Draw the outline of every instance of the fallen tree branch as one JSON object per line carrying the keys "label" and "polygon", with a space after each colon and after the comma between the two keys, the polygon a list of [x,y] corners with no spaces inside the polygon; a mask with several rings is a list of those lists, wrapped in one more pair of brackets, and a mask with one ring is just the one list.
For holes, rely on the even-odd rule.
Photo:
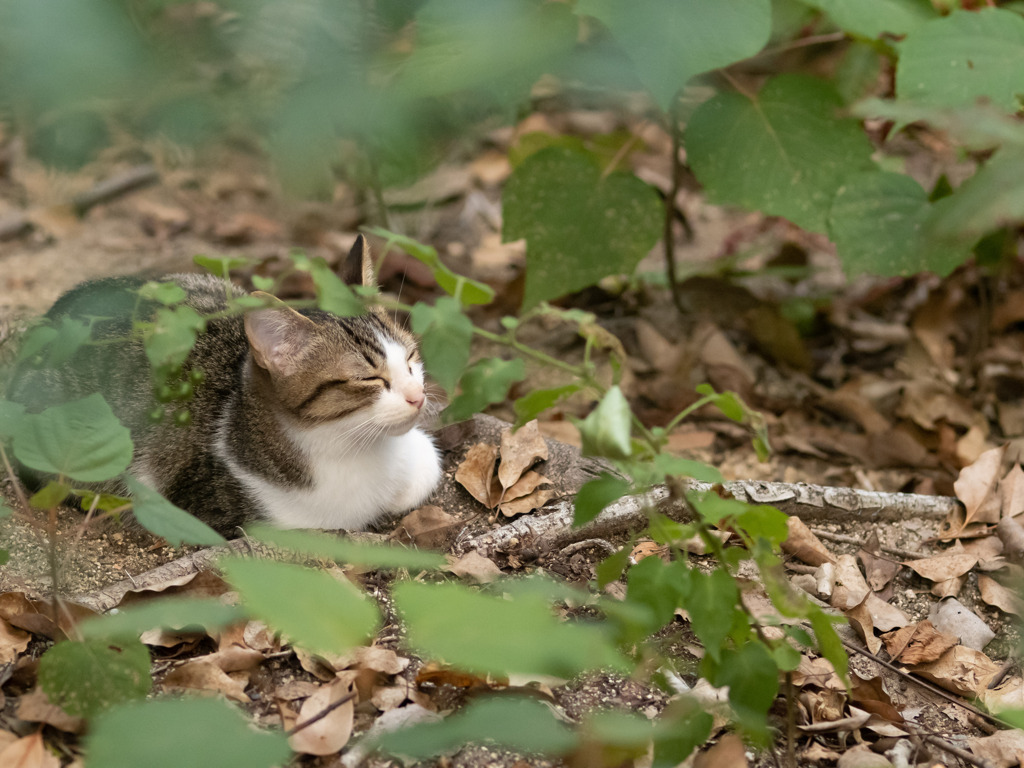
{"label": "fallen tree branch", "polygon": [[[548,514],[523,517],[497,529],[462,543],[460,550],[475,549],[485,556],[513,551],[528,557],[561,548],[572,542],[589,538],[606,538],[611,535],[641,528],[647,523],[649,510],[654,509],[675,519],[686,520],[685,505],[672,500],[666,486],[658,486],[645,493],[623,497],[606,508],[590,523],[579,528],[572,527],[575,510],[573,500],[563,500],[552,506]],[[956,498],[870,491],[813,485],[760,481],[738,481],[724,484],[725,489],[737,499],[756,504],[770,504],[786,514],[812,521],[897,521],[913,517],[940,519],[963,507]],[[686,487],[696,491],[711,491],[711,484],[690,481]]]}

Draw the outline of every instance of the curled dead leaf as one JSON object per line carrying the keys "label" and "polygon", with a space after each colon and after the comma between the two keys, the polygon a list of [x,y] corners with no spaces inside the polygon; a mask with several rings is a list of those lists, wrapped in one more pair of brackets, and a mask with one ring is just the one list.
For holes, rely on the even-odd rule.
{"label": "curled dead leaf", "polygon": [[1009,589],[988,576],[979,574],[978,583],[981,597],[988,604],[998,608],[1007,613],[1011,613],[1019,616],[1024,615],[1024,602],[1016,591]]}
{"label": "curled dead leaf", "polygon": [[539,489],[526,496],[501,503],[498,508],[499,512],[506,517],[512,517],[516,515],[528,513],[541,508],[555,496],[555,491],[550,489]]}
{"label": "curled dead leaf", "polygon": [[970,571],[977,563],[978,559],[976,555],[961,552],[957,552],[933,557],[907,561],[903,563],[925,578],[937,582],[941,582],[964,575]]}
{"label": "curled dead leaf", "polygon": [[488,508],[493,508],[498,502],[501,492],[501,487],[495,475],[495,464],[497,460],[499,451],[498,447],[484,443],[478,443],[470,448],[455,474],[456,481],[464,487],[475,499]]}
{"label": "curled dead leaf", "polygon": [[[339,678],[323,686],[305,701],[301,707],[295,728],[300,729],[289,737],[288,741],[293,751],[319,756],[337,754],[348,742],[353,730],[355,700],[353,683],[349,680],[344,680]],[[320,719],[306,727],[302,725],[345,698],[347,699]]]}
{"label": "curled dead leaf", "polygon": [[243,704],[250,702],[250,698],[245,692],[248,676],[243,674],[243,681],[229,675],[213,662],[204,657],[194,659],[191,659],[183,665],[172,669],[163,680],[164,687],[168,689],[186,689],[222,693],[228,698]]}
{"label": "curled dead leaf", "polygon": [[794,515],[787,517],[788,534],[787,539],[782,544],[783,551],[810,565],[817,566],[827,562],[835,562],[836,558],[807,526],[804,522]]}
{"label": "curled dead leaf", "polygon": [[508,489],[520,480],[524,472],[538,462],[548,459],[548,448],[546,442],[539,432],[538,421],[534,419],[513,432],[511,428],[507,428],[502,432],[500,450],[500,464],[498,470],[498,476],[502,489]]}
{"label": "curled dead leaf", "polygon": [[482,583],[487,583],[501,576],[501,569],[491,560],[483,556],[476,550],[472,550],[459,557],[448,556],[448,563],[447,570],[457,576],[471,578]]}

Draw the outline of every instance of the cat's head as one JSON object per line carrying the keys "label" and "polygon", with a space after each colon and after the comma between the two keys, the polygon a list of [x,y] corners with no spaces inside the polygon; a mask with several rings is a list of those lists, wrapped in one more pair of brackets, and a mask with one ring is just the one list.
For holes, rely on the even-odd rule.
{"label": "cat's head", "polygon": [[[312,427],[336,421],[364,434],[397,435],[410,430],[424,413],[427,397],[423,379],[423,367],[414,337],[380,308],[355,317],[340,317],[318,310],[298,312],[282,304],[274,307],[249,311],[245,317],[245,330],[251,348],[254,372],[265,396],[276,399],[276,405],[302,425]],[[360,235],[346,263],[346,277],[366,285],[373,285],[373,269],[365,239]]]}

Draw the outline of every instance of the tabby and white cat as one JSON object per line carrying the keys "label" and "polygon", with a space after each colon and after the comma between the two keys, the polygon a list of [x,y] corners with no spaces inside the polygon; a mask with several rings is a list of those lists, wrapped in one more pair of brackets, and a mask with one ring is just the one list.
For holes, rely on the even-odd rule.
{"label": "tabby and white cat", "polygon": [[[339,317],[321,310],[296,311],[283,305],[208,321],[184,367],[185,378],[193,368],[203,371],[189,406],[191,420],[187,427],[149,419],[154,403],[148,363],[141,343],[87,345],[58,370],[21,366],[8,389],[10,398],[34,410],[101,391],[120,420],[131,429],[135,450],[128,472],[221,532],[230,533],[239,525],[256,519],[287,528],[362,529],[385,514],[411,509],[429,498],[440,478],[439,455],[430,437],[417,425],[427,408],[422,366],[414,337],[378,307],[358,317]],[[137,308],[139,282],[121,278],[85,283],[62,296],[46,316],[55,323],[63,317],[104,318],[93,323],[93,339],[126,337]],[[187,292],[186,304],[205,316],[225,309],[227,291],[238,297],[244,292],[210,275],[172,275],[162,280],[175,282]],[[348,282],[374,283],[366,238],[360,236],[345,262]],[[104,490],[123,491],[122,485],[108,485]]]}

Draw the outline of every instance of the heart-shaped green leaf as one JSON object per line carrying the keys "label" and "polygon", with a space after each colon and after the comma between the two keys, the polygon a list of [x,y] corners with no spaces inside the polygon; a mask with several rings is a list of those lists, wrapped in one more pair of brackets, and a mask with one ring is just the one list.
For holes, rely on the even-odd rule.
{"label": "heart-shaped green leaf", "polygon": [[121,424],[101,395],[96,393],[83,399],[49,408],[38,414],[26,414],[17,422],[13,445],[14,455],[26,466],[44,472],[61,475],[83,482],[103,481],[117,476],[127,468],[132,458],[133,446],[129,430]]}
{"label": "heart-shaped green leaf", "polygon": [[552,146],[531,155],[513,173],[505,186],[503,238],[507,241],[523,238],[527,239],[527,268],[523,309],[586,287],[609,275],[631,272],[657,241],[661,232],[662,206],[655,190],[631,174],[616,172],[605,175],[589,154]]}

